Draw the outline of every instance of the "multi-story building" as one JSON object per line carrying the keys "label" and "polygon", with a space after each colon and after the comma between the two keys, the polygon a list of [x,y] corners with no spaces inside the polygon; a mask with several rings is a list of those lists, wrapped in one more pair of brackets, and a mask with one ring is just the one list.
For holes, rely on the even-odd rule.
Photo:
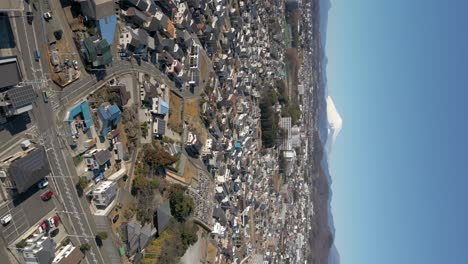
{"label": "multi-story building", "polygon": [[44,235],[45,234],[36,234],[31,238],[26,241],[27,245],[23,250],[23,257],[26,264],[50,264],[54,258],[55,254],[55,242],[51,238]]}
{"label": "multi-story building", "polygon": [[92,192],[93,200],[95,205],[98,209],[105,208],[112,202],[115,197],[116,197],[117,193],[118,186],[116,182],[108,181],[103,181],[96,185],[93,191]]}

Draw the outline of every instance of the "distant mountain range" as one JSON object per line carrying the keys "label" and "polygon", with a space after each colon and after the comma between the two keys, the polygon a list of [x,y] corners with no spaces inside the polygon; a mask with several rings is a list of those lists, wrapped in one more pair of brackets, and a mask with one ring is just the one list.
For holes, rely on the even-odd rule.
{"label": "distant mountain range", "polygon": [[[322,162],[322,169],[326,175],[330,186],[332,184],[332,180],[328,166],[328,156],[332,149],[334,143],[342,127],[342,120],[336,108],[332,99],[328,94],[327,79],[327,67],[328,61],[326,53],[327,32],[328,22],[328,13],[332,6],[331,0],[320,0],[320,35],[322,51],[322,81],[321,85],[324,90],[323,104],[325,111],[321,112],[323,113],[321,120],[321,134],[325,150],[325,154]],[[328,264],[340,264],[340,255],[334,243],[329,252]],[[328,219],[329,223],[329,227],[332,234],[335,235],[335,230],[331,208],[332,191],[330,187]]]}

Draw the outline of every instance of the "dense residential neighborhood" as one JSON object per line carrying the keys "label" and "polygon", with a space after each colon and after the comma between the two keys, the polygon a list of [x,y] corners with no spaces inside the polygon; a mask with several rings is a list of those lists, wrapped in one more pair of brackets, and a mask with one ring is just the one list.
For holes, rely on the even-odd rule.
{"label": "dense residential neighborhood", "polygon": [[328,198],[321,195],[321,176],[312,176],[322,154],[315,156],[320,140],[316,132],[319,113],[318,96],[320,50],[317,12],[318,2],[311,0],[43,0],[22,1],[16,6],[14,0],[0,4],[2,39],[0,45],[0,178],[0,259],[13,263],[256,263],[323,263],[324,256],[314,253],[322,244],[308,247],[311,240],[325,238],[323,244],[330,242],[325,211],[317,210]]}

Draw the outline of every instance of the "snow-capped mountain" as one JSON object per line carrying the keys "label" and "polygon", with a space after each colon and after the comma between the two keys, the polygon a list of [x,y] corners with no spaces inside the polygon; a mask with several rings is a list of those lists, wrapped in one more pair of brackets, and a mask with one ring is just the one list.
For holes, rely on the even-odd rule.
{"label": "snow-capped mountain", "polygon": [[328,135],[326,143],[326,149],[327,153],[330,153],[333,145],[336,140],[337,137],[342,128],[342,119],[338,112],[332,99],[331,96],[327,96],[326,101],[327,116],[328,130]]}

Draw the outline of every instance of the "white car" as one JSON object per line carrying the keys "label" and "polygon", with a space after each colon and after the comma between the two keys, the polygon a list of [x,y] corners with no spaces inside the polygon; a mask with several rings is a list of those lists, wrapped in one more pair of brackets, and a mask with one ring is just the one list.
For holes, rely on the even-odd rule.
{"label": "white car", "polygon": [[0,219],[1,224],[5,225],[9,223],[12,219],[12,215],[10,214],[8,214],[4,216]]}
{"label": "white car", "polygon": [[44,19],[46,19],[47,20],[52,18],[52,16],[50,12],[47,12],[43,14]]}
{"label": "white car", "polygon": [[78,62],[75,60],[73,60],[73,63],[72,61],[74,69],[77,70],[78,70]]}
{"label": "white car", "polygon": [[54,227],[55,227],[55,222],[53,218],[54,217],[49,217],[51,218],[48,218],[49,223],[51,228]]}
{"label": "white car", "polygon": [[38,184],[38,188],[42,189],[48,186],[48,180],[46,179],[41,180]]}

